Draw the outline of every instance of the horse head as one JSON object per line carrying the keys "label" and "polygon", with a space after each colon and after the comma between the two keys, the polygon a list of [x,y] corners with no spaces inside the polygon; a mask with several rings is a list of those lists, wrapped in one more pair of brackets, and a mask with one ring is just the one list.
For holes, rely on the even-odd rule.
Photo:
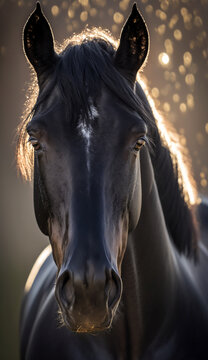
{"label": "horse head", "polygon": [[135,85],[136,75],[146,59],[148,51],[148,33],[145,23],[135,5],[123,28],[118,49],[104,39],[86,37],[78,43],[71,42],[59,55],[55,51],[52,31],[38,4],[36,9],[27,21],[24,31],[24,47],[27,58],[36,72],[39,86],[39,94],[32,117],[27,126],[29,141],[34,149],[34,203],[36,218],[41,231],[49,237],[55,262],[58,270],[55,293],[66,325],[73,331],[86,332],[104,330],[110,326],[121,298],[122,292],[121,267],[127,244],[128,234],[134,230],[139,220],[142,200],[140,168],[140,150],[148,140],[148,126],[145,120],[145,112],[135,94]]}

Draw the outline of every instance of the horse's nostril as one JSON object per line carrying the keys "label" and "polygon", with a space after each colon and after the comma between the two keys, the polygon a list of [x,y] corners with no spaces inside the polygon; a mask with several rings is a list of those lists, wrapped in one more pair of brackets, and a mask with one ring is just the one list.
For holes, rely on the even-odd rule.
{"label": "horse's nostril", "polygon": [[107,283],[108,301],[108,307],[112,309],[116,304],[120,298],[121,294],[121,280],[118,274],[113,270],[111,270],[107,277]]}
{"label": "horse's nostril", "polygon": [[66,271],[59,277],[57,285],[58,299],[65,308],[69,308],[73,305],[74,301],[74,289],[72,283],[72,277],[70,272],[68,271]]}

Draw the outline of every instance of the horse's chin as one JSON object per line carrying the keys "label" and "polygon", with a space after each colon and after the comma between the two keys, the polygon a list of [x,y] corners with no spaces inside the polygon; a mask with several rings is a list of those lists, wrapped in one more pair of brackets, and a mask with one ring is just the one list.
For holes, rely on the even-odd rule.
{"label": "horse's chin", "polygon": [[67,326],[72,332],[77,333],[81,333],[96,334],[98,333],[107,331],[111,326],[111,322],[110,321],[109,325],[105,326],[97,327],[93,325],[85,326],[80,325],[80,326],[75,327]]}
{"label": "horse's chin", "polygon": [[109,314],[106,315],[104,319],[100,321],[100,322],[88,319],[82,319],[82,321],[81,322],[77,321],[71,316],[64,314],[62,314],[63,325],[64,325],[71,331],[77,333],[89,333],[94,334],[99,332],[103,332],[109,329],[111,326],[113,320],[113,316]]}

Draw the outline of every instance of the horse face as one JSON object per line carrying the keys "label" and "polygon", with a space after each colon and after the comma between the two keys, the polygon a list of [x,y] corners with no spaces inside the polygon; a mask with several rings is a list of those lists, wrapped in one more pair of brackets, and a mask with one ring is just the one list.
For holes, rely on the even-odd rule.
{"label": "horse face", "polygon": [[[50,237],[54,259],[58,268],[56,287],[56,296],[66,325],[74,331],[85,332],[103,330],[110,326],[121,297],[122,290],[121,267],[127,243],[128,233],[134,229],[139,220],[141,205],[141,188],[139,151],[145,142],[147,129],[144,121],[101,82],[99,93],[88,97],[87,113],[77,109],[76,119],[70,117],[58,87],[55,87],[48,97],[36,108],[35,115],[26,128],[35,151],[34,188],[34,197],[36,217],[41,230]],[[136,72],[143,62],[146,55],[146,48],[142,58],[141,51],[139,61],[135,61],[135,53],[141,45],[137,38],[143,39],[144,33],[132,31],[132,26],[137,30],[136,23],[141,23],[141,17],[134,7],[122,33],[120,45],[115,57],[115,65],[133,86]],[[28,58],[35,68],[38,75],[41,92],[47,91],[52,71],[59,61],[51,48],[40,62],[39,47],[35,47],[36,60]],[[32,23],[35,28],[43,16],[38,5]],[[125,74],[126,67],[129,62],[125,54],[127,45],[132,52],[131,63]],[[51,66],[47,73],[43,70],[49,53]],[[26,50],[27,57],[31,56],[32,42]],[[50,32],[43,17],[41,26]],[[27,47],[29,41],[27,36],[32,35],[30,30],[29,34],[25,34]],[[52,38],[49,33],[46,37],[49,44]],[[25,31],[32,28],[30,23],[25,27]]]}
{"label": "horse face", "polygon": [[[74,324],[73,329],[86,330],[95,330],[102,326],[109,326],[119,302],[122,288],[121,279],[121,266],[126,246],[129,231],[133,230],[139,219],[141,204],[140,159],[138,148],[138,141],[144,139],[147,131],[146,126],[142,119],[123,105],[104,88],[96,105],[90,105],[92,115],[89,126],[81,117],[74,123],[67,121],[63,103],[45,114],[43,109],[34,116],[27,129],[35,149],[35,179],[36,184],[34,198],[36,203],[36,214],[42,214],[47,212],[47,220],[46,224],[53,251],[53,256],[58,268],[58,278],[56,288],[56,295],[62,310],[66,323]],[[36,198],[46,199],[40,203]]]}

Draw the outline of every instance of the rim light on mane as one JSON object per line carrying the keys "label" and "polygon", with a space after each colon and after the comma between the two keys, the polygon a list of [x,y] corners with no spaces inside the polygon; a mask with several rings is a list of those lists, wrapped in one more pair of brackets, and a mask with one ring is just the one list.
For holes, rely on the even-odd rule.
{"label": "rim light on mane", "polygon": [[182,186],[185,200],[188,204],[193,205],[198,204],[199,200],[196,189],[196,185],[194,180],[190,172],[189,164],[191,162],[187,155],[185,159],[184,151],[184,147],[180,146],[179,136],[172,127],[170,130],[170,124],[165,124],[164,117],[160,114],[155,105],[154,101],[150,95],[146,85],[138,73],[137,79],[144,91],[146,95],[152,110],[159,132],[164,144],[170,151],[171,157],[174,165],[178,164],[178,171],[179,175],[178,182]]}

